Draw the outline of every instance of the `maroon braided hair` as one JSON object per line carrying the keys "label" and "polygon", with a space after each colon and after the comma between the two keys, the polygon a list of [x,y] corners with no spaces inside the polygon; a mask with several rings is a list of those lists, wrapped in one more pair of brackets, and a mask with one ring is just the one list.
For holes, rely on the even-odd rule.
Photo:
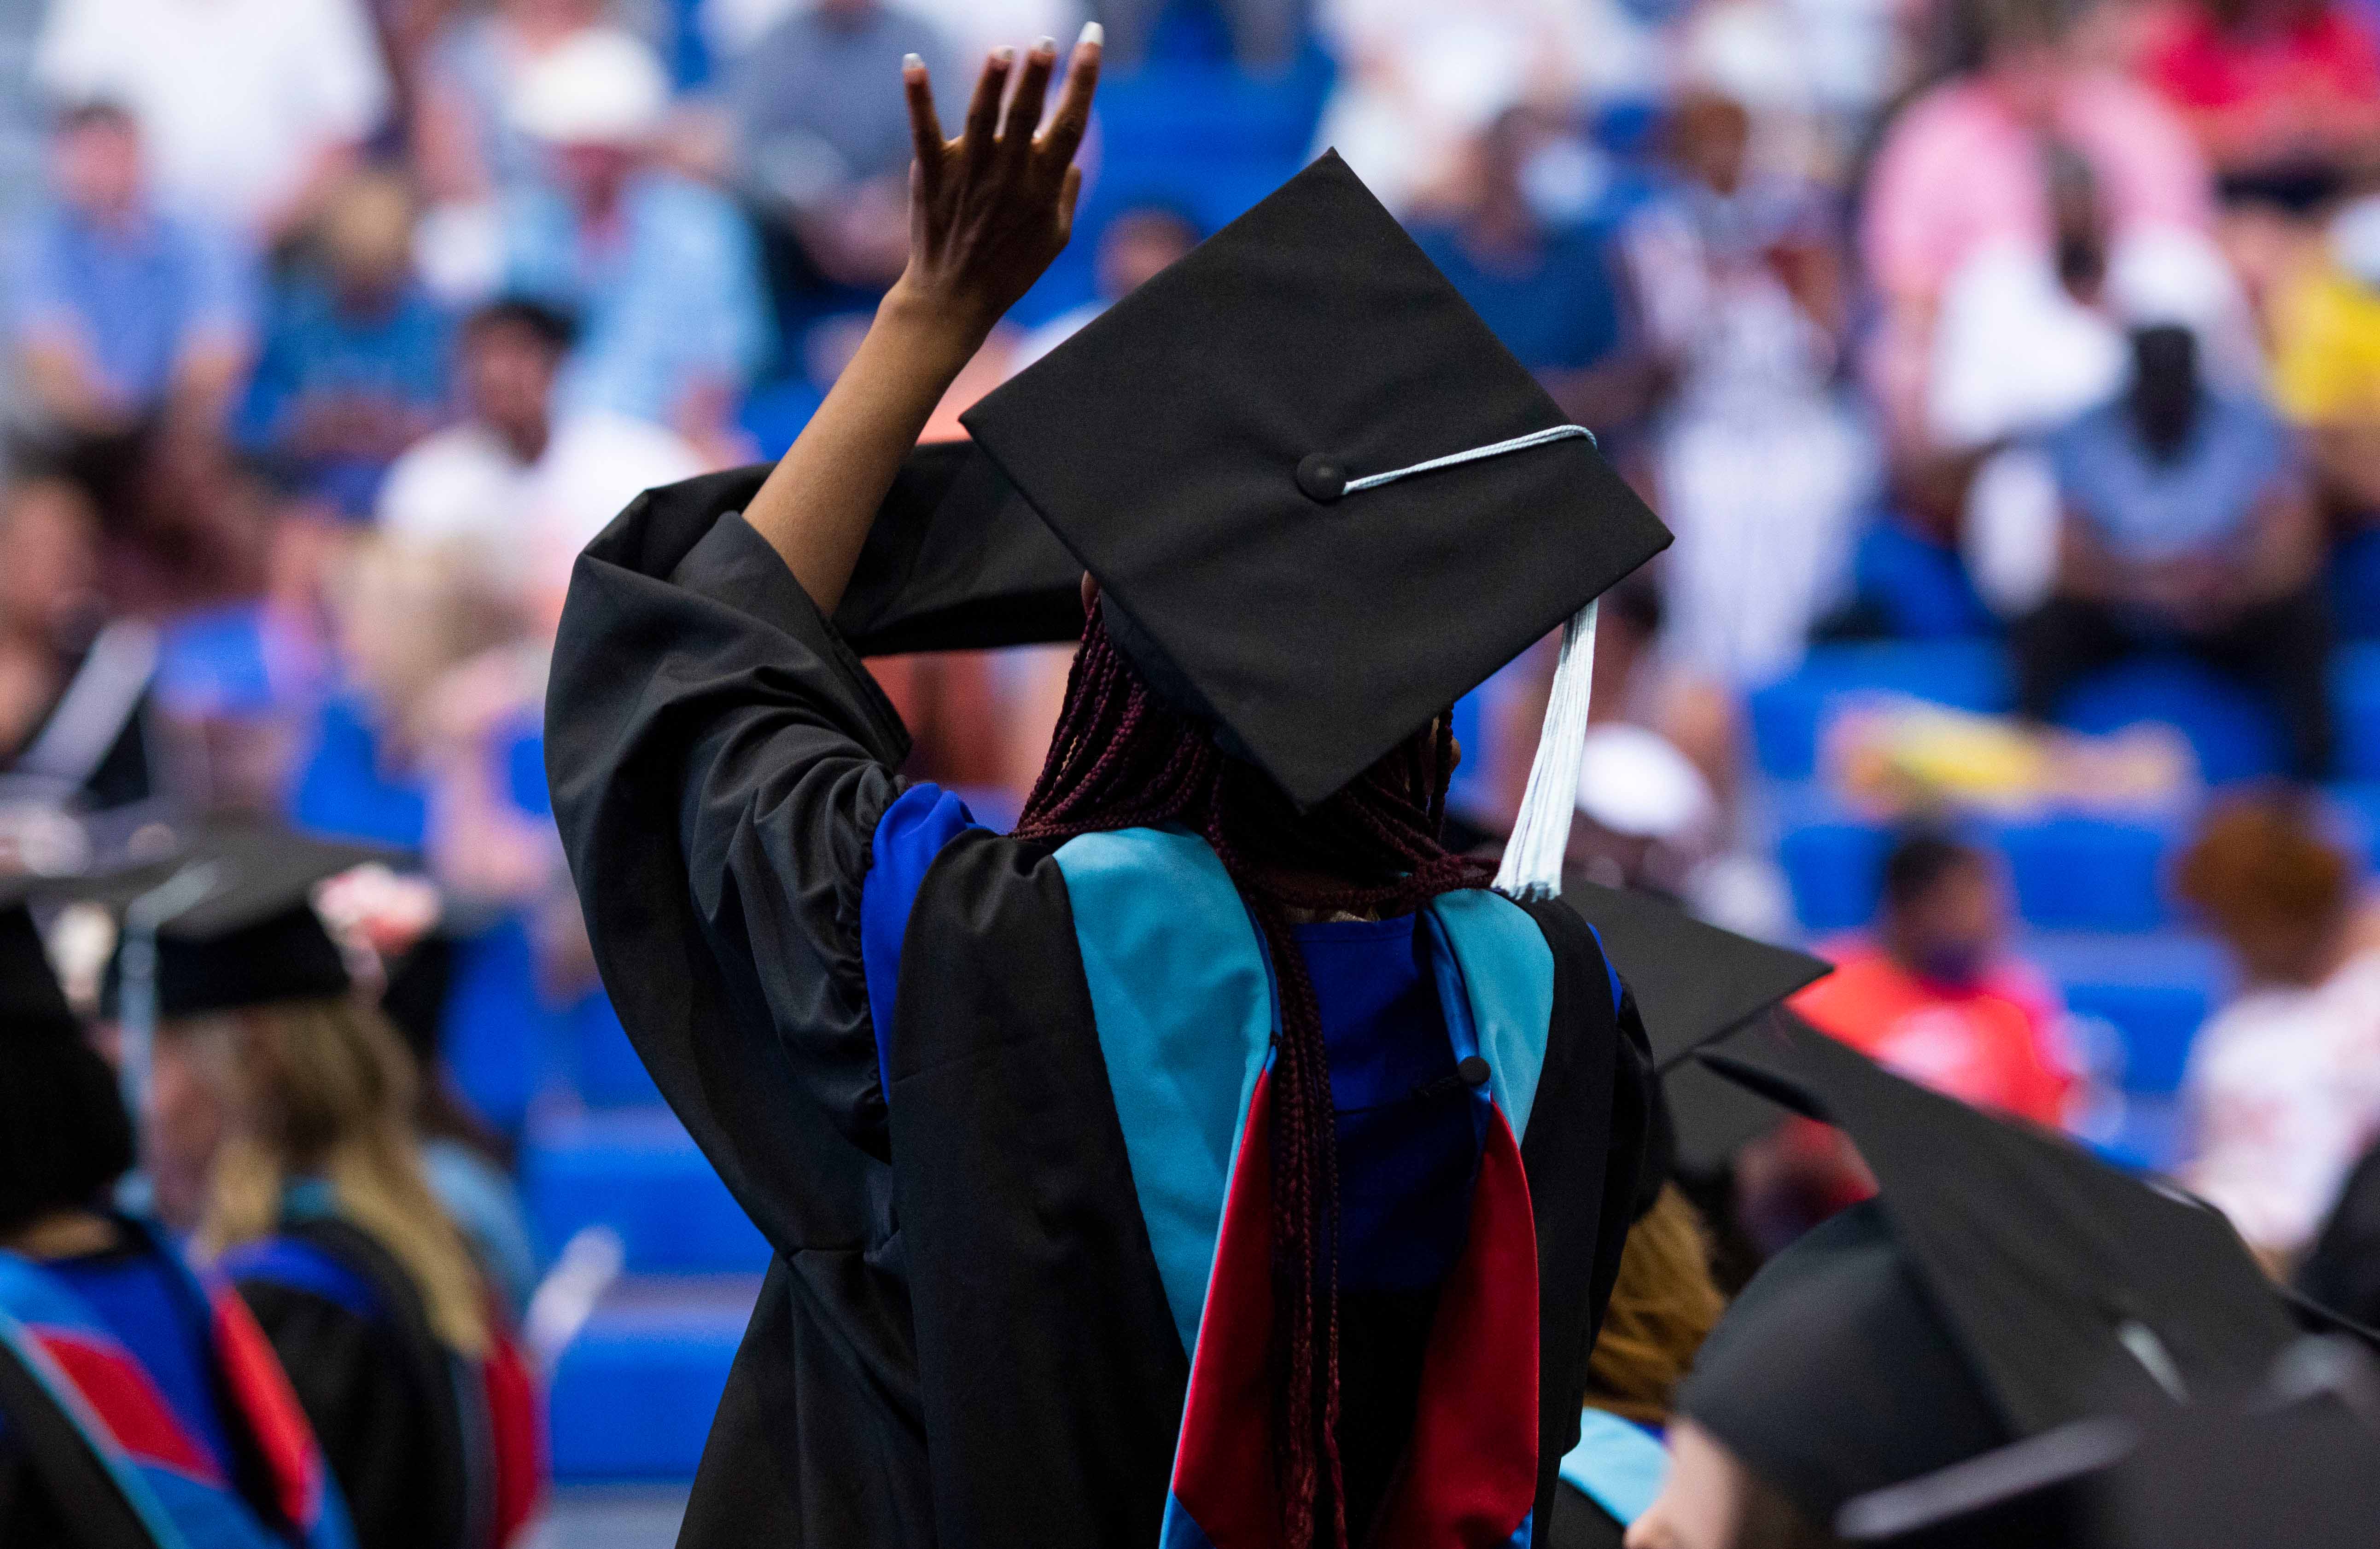
{"label": "maroon braided hair", "polygon": [[1439,840],[1455,750],[1447,717],[1405,741],[1340,792],[1303,814],[1257,767],[1222,753],[1204,726],[1170,708],[1115,646],[1096,612],[1087,625],[1045,766],[1026,803],[1016,837],[1055,842],[1087,832],[1180,823],[1212,846],[1263,932],[1279,985],[1281,1023],[1272,1072],[1272,1116],[1276,1396],[1274,1439],[1289,1549],[1346,1548],[1349,1530],[1339,1447],[1338,1170],[1330,1082],[1318,1001],[1293,928],[1300,914],[1403,913],[1451,889],[1485,885],[1489,868],[1447,851]]}

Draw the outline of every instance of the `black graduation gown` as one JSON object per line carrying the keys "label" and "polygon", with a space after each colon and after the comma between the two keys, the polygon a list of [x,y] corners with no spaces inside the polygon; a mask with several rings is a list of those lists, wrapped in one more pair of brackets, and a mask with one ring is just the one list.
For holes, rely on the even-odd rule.
{"label": "black graduation gown", "polygon": [[359,1549],[475,1549],[487,1541],[480,1473],[487,1449],[466,1371],[434,1332],[418,1288],[393,1255],[361,1229],[335,1217],[311,1217],[285,1224],[282,1235],[322,1253],[370,1289],[370,1306],[243,1257],[230,1261],[231,1279],[278,1355],[332,1472],[346,1497]]}
{"label": "black graduation gown", "polygon": [[[662,1091],[776,1253],[703,1455],[681,1542],[690,1545],[1156,1545],[1189,1373],[1140,1213],[1099,1043],[1064,880],[1046,848],[977,830],[950,842],[927,873],[909,918],[892,1042],[896,1100],[887,1105],[864,979],[857,920],[875,826],[898,793],[908,736],[855,653],[711,480],[648,492],[579,558],[555,651],[546,739],[556,812],[601,972],[624,1023]],[[1641,1031],[1615,1013],[1605,963],[1588,928],[1566,907],[1528,905],[1554,959],[1552,1030],[1522,1156],[1535,1216],[1540,1285],[1539,1543],[1560,1458],[1575,1439],[1589,1354],[1629,1224],[1652,1081]]]}
{"label": "black graduation gown", "polygon": [[1625,1530],[1622,1525],[1585,1493],[1565,1481],[1556,1483],[1550,1535],[1547,1542],[1548,1549],[1621,1549]]}

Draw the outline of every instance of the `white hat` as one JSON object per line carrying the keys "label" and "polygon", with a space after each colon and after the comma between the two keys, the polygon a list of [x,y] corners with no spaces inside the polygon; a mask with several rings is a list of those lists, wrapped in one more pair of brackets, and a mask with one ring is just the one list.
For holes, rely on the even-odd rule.
{"label": "white hat", "polygon": [[2127,236],[2111,253],[2106,284],[2107,305],[2123,324],[2136,329],[2162,325],[2188,328],[2204,339],[2223,327],[2245,305],[2239,285],[2219,249],[2203,234],[2176,227],[2153,227]]}
{"label": "white hat", "polygon": [[1670,841],[1688,839],[1710,821],[1717,807],[1707,779],[1672,744],[1650,730],[1620,722],[1593,727],[1585,735],[1576,802],[1578,811],[1607,829],[1627,837]]}
{"label": "white hat", "polygon": [[624,145],[642,142],[659,129],[666,115],[672,96],[668,78],[651,49],[633,35],[613,28],[591,28],[580,31],[531,64],[516,83],[509,101],[510,121],[524,133],[551,143]]}

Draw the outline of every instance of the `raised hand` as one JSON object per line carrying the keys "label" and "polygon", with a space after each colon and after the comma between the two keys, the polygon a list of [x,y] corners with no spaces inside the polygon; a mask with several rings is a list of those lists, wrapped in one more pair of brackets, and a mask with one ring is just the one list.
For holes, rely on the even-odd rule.
{"label": "raised hand", "polygon": [[938,116],[928,70],[917,54],[906,57],[903,72],[916,149],[911,175],[911,250],[899,287],[942,317],[985,333],[1041,274],[1068,241],[1082,175],[1074,160],[1086,130],[1101,57],[1102,30],[1093,22],[1075,46],[1057,110],[1042,129],[1044,100],[1055,67],[1056,45],[1045,38],[1018,62],[1013,50],[995,50],[980,73],[960,137],[946,139]]}

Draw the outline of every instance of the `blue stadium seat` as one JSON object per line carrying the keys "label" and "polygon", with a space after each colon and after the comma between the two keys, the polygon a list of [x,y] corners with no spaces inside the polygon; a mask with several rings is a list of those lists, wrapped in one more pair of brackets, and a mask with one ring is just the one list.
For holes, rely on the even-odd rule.
{"label": "blue stadium seat", "polygon": [[2338,654],[2333,672],[2333,701],[2338,717],[2338,750],[2337,776],[2347,781],[2380,781],[2380,642],[2348,646]]}
{"label": "blue stadium seat", "polygon": [[[2143,931],[2162,926],[2171,915],[2163,887],[2166,857],[2177,835],[2166,825],[2078,817],[2057,817],[2020,822],[1969,825],[1972,838],[1998,848],[2007,859],[2020,914],[2038,927],[2069,930]],[[1881,864],[1890,843],[1889,831],[1847,812],[1818,793],[1790,794],[1778,853],[1795,901],[1796,914],[1805,931],[1824,933],[1864,925],[1876,913]]]}
{"label": "blue stadium seat", "polygon": [[1917,534],[1887,513],[1872,522],[1862,535],[1853,559],[1853,583],[1858,611],[1875,619],[1897,636],[1915,641],[1989,635],[1998,630],[1997,621],[1979,597],[1957,551]]}
{"label": "blue stadium seat", "polygon": [[565,1115],[540,1114],[532,1124],[522,1158],[523,1189],[539,1240],[559,1246],[586,1225],[607,1224],[621,1235],[631,1274],[698,1274],[758,1271],[768,1260],[767,1246],[673,1115],[662,1107]]}
{"label": "blue stadium seat", "polygon": [[625,1280],[606,1298],[556,1363],[550,1398],[552,1470],[556,1482],[567,1483],[682,1481],[691,1479],[759,1292],[758,1277],[735,1276],[688,1280]]}
{"label": "blue stadium seat", "polygon": [[661,1095],[628,1039],[607,996],[597,991],[565,1013],[575,1067],[574,1086],[580,1102],[596,1108],[649,1107],[661,1104]]}
{"label": "blue stadium seat", "polygon": [[2013,685],[2004,652],[1997,643],[1980,638],[1825,645],[1813,648],[1796,672],[1751,696],[1750,720],[1756,758],[1763,771],[1779,779],[1805,779],[1814,774],[1819,740],[1827,718],[1852,694],[1879,691],[1905,694],[1969,710],[2003,712],[2013,705]]}
{"label": "blue stadium seat", "polygon": [[2046,932],[2026,942],[2026,952],[2058,984],[2073,1013],[2104,1018],[2120,1035],[2125,1051],[2124,1088],[2133,1095],[2165,1095],[2179,1089],[2195,1035],[2228,991],[2231,974],[2220,949],[2204,938],[2174,931],[2120,936]]}
{"label": "blue stadium seat", "polygon": [[2335,616],[2342,637],[2355,640],[2380,640],[2380,530],[2366,528],[2341,540],[2332,551],[2328,571]]}
{"label": "blue stadium seat", "polygon": [[2167,723],[2179,729],[2193,746],[2203,777],[2211,784],[2277,775],[2286,768],[2284,739],[2269,701],[2248,684],[2180,657],[2157,655],[2134,659],[2093,674],[2074,686],[2058,708],[2058,722],[2083,732],[2103,733],[2143,721]]}

